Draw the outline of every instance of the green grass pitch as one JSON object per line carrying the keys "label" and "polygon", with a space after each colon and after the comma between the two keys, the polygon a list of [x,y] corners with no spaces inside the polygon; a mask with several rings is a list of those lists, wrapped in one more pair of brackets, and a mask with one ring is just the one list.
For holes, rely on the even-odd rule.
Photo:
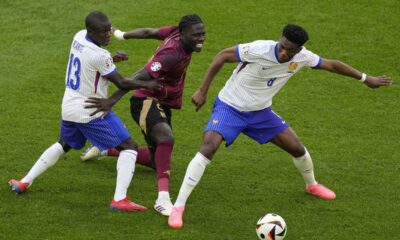
{"label": "green grass pitch", "polygon": [[[400,199],[399,88],[396,81],[400,79],[398,42],[400,38],[399,25],[400,2],[395,0],[277,1],[201,0],[137,1],[73,0],[69,1],[29,0],[0,0],[0,18],[1,22],[0,49],[0,239],[74,239],[207,240],[256,239],[255,224],[259,217],[272,211],[283,216],[288,226],[287,240],[399,239]],[[194,54],[186,79],[183,110],[173,112],[173,124],[176,140],[173,156],[170,190],[174,202],[187,166],[199,147],[203,128],[210,115],[213,99],[225,82],[235,65],[226,65],[216,78],[209,93],[206,105],[196,114],[190,100],[214,55],[221,49],[257,39],[279,39],[283,26],[287,23],[296,23],[305,27],[310,36],[307,48],[325,58],[339,59],[371,75],[391,75],[395,83],[392,87],[372,90],[352,79],[322,71],[306,69],[295,75],[274,99],[273,109],[287,121],[307,147],[313,157],[317,179],[337,192],[336,201],[324,201],[305,194],[303,181],[293,165],[290,156],[271,144],[261,145],[241,135],[229,149],[222,147],[188,201],[184,228],[180,230],[169,229],[166,218],[152,210],[157,193],[155,172],[138,165],[129,193],[134,200],[152,209],[144,213],[123,213],[110,211],[107,206],[113,195],[115,183],[115,158],[83,163],[79,160],[80,151],[71,151],[34,183],[27,193],[19,196],[11,193],[7,183],[10,178],[20,178],[27,172],[44,150],[58,139],[61,104],[64,87],[64,78],[72,36],[84,26],[83,18],[92,10],[103,10],[110,18],[114,26],[127,30],[137,27],[156,27],[176,24],[183,15],[196,12],[203,18],[207,32],[207,38],[203,52]],[[130,61],[117,65],[120,71],[127,76],[143,66],[158,45],[157,40],[133,40],[122,42],[113,39],[108,49],[112,52],[123,49],[130,55]],[[143,145],[144,141],[129,112],[129,97],[125,96],[113,109],[127,125],[134,139]]]}

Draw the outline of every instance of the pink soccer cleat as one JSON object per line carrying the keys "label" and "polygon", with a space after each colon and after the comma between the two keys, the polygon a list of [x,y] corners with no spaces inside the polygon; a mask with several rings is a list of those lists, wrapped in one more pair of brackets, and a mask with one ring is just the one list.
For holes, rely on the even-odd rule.
{"label": "pink soccer cleat", "polygon": [[120,211],[147,211],[148,209],[144,206],[137,204],[131,201],[126,197],[126,198],[119,201],[112,200],[110,204],[110,208],[111,210]]}
{"label": "pink soccer cleat", "polygon": [[307,185],[306,188],[307,193],[318,197],[327,200],[332,200],[336,198],[336,194],[331,190],[321,184],[317,184],[315,185]]}
{"label": "pink soccer cleat", "polygon": [[11,190],[15,192],[16,194],[20,194],[24,192],[25,192],[29,185],[29,183],[24,183],[14,179],[10,179],[12,180],[9,180],[8,184],[11,186]]}
{"label": "pink soccer cleat", "polygon": [[181,206],[179,207],[173,207],[170,215],[168,219],[168,223],[171,228],[173,228],[177,229],[182,228],[183,224],[182,218],[185,206]]}

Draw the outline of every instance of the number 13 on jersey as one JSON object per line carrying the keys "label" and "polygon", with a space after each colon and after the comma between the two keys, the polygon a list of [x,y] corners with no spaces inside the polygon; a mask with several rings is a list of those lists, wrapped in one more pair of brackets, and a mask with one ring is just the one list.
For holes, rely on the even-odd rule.
{"label": "number 13 on jersey", "polygon": [[80,84],[81,64],[80,60],[78,57],[74,57],[74,55],[75,54],[71,53],[69,61],[68,68],[66,83],[66,87],[68,87],[74,90],[76,90],[79,88]]}

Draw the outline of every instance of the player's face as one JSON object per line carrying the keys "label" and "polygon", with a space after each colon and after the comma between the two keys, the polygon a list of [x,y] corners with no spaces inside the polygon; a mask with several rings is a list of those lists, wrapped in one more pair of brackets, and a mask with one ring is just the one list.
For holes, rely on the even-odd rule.
{"label": "player's face", "polygon": [[112,35],[111,30],[111,23],[107,21],[105,22],[100,22],[94,29],[90,30],[88,28],[88,34],[89,36],[97,45],[102,46],[107,46],[109,43]]}
{"label": "player's face", "polygon": [[302,46],[300,46],[286,39],[286,37],[282,36],[279,42],[278,53],[278,58],[279,62],[286,62],[288,61],[296,55],[302,48]]}
{"label": "player's face", "polygon": [[205,33],[206,35],[205,28],[202,22],[191,26],[191,28],[182,33],[182,37],[181,38],[183,43],[188,51],[193,52],[199,52],[202,50],[203,44],[205,41]]}

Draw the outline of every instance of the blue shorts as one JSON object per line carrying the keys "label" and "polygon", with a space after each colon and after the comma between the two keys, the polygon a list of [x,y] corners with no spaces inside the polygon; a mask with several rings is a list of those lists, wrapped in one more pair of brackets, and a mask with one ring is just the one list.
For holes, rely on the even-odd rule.
{"label": "blue shorts", "polygon": [[89,140],[90,142],[101,150],[113,148],[119,146],[123,142],[130,138],[130,134],[125,126],[118,116],[113,112],[109,112],[104,119],[97,118],[87,123],[79,123],[67,121],[62,120],[61,125],[60,133],[60,137],[70,146],[75,149],[80,149],[85,146],[86,140]]}
{"label": "blue shorts", "polygon": [[264,144],[270,141],[280,133],[289,127],[283,119],[282,119],[269,108],[257,111],[247,112],[242,112],[230,106],[223,102],[217,97],[214,103],[212,114],[205,128],[204,132],[213,131],[217,132],[223,136],[227,146],[231,145],[241,132],[244,134],[255,140],[261,144]]}

